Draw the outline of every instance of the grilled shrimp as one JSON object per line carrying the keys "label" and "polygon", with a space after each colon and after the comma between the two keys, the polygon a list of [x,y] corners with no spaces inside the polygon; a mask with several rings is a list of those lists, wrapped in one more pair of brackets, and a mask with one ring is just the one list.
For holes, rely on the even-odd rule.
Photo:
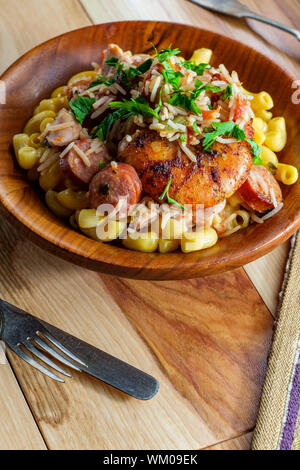
{"label": "grilled shrimp", "polygon": [[46,138],[51,146],[66,146],[72,142],[78,139],[82,128],[80,124],[76,120],[70,112],[65,109],[61,109],[58,114],[55,120],[51,126],[61,125],[65,125],[67,127],[55,130],[50,131]]}
{"label": "grilled shrimp", "polygon": [[[169,191],[169,196],[181,204],[192,204],[194,209],[197,204],[202,204],[206,207],[212,207],[228,198],[240,188],[247,179],[252,163],[252,156],[249,145],[244,141],[228,144],[215,142],[211,148],[211,153],[203,151],[201,144],[192,148],[197,159],[196,163],[192,162],[181,150],[176,142],[170,142],[166,139],[161,137],[154,131],[142,129],[137,131],[127,145],[125,140],[120,142],[118,155],[119,159],[133,166],[136,170],[142,182],[144,193],[159,202],[159,198],[171,177],[172,181]],[[254,132],[250,123],[245,130],[248,137],[252,137]]]}

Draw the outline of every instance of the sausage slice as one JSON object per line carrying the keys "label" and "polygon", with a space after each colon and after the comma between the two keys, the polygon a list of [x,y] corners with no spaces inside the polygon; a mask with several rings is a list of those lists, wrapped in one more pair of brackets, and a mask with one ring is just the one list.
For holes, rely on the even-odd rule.
{"label": "sausage slice", "polygon": [[[86,188],[94,175],[98,172],[100,167],[99,165],[100,161],[104,163],[108,163],[108,153],[105,145],[103,144],[98,152],[90,153],[87,157],[90,163],[88,167],[73,147],[70,150],[60,161],[61,168],[64,175],[72,180],[75,184],[82,188]],[[75,143],[75,144],[79,149],[85,153],[90,149],[92,143],[92,139],[83,139]]]}
{"label": "sausage slice", "polygon": [[252,165],[248,179],[246,181],[238,191],[238,193],[243,200],[255,211],[262,213],[266,211],[274,208],[274,204],[273,199],[275,198],[278,204],[282,202],[283,199],[281,189],[278,183],[271,173],[263,166]]}
{"label": "sausage slice", "polygon": [[109,204],[116,207],[121,197],[127,197],[127,215],[133,206],[139,201],[142,190],[142,184],[134,168],[130,165],[123,163],[118,163],[117,166],[110,166],[98,172],[93,178],[89,187],[89,206],[96,209],[102,204]]}

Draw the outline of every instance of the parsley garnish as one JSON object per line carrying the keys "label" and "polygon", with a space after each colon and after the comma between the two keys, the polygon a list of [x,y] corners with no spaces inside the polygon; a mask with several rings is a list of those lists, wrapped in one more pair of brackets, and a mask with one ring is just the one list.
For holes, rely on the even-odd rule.
{"label": "parsley garnish", "polygon": [[135,99],[131,98],[131,100],[124,100],[121,102],[110,102],[109,107],[118,109],[106,116],[104,120],[92,131],[92,135],[97,137],[103,141],[106,141],[109,132],[112,126],[117,120],[121,119],[125,119],[136,114],[140,114],[147,118],[154,116],[159,119],[158,112],[150,107],[147,102],[146,99],[140,96]]}
{"label": "parsley garnish", "polygon": [[95,98],[84,97],[78,96],[77,98],[70,101],[69,103],[72,110],[75,116],[75,117],[80,124],[83,124],[83,122],[86,117],[90,112],[95,101]]}
{"label": "parsley garnish", "polygon": [[99,160],[99,165],[100,169],[102,169],[106,167],[106,163],[101,160]]}
{"label": "parsley garnish", "polygon": [[246,139],[246,143],[247,141],[249,143],[251,147],[251,151],[253,155],[253,163],[256,165],[263,165],[263,162],[261,158],[261,149],[259,145],[252,139]]}
{"label": "parsley garnish", "polygon": [[110,57],[105,63],[108,65],[116,68],[116,73],[112,79],[108,80],[102,75],[98,73],[98,79],[90,84],[88,88],[89,89],[101,84],[105,84],[106,86],[110,86],[117,81],[119,77],[120,77],[123,84],[130,87],[132,86],[132,80],[138,76],[142,75],[148,71],[152,65],[153,59],[149,58],[137,67],[130,67],[125,69],[123,64],[120,63],[120,60],[114,57]]}
{"label": "parsley garnish", "polygon": [[122,101],[109,102],[109,107],[113,108],[117,108],[133,115],[135,114],[139,114],[147,118],[156,117],[158,120],[159,118],[157,111],[150,107],[147,101],[144,97],[140,96],[135,99],[131,97],[130,101],[125,99]]}
{"label": "parsley garnish", "polygon": [[193,129],[196,134],[198,134],[201,132],[198,130],[197,123],[195,120],[193,123]]}
{"label": "parsley garnish", "polygon": [[127,112],[123,110],[117,110],[107,115],[101,123],[92,131],[92,136],[97,137],[104,142],[106,141],[109,132],[114,123],[115,122],[120,119],[125,119],[131,116],[132,114]]}
{"label": "parsley garnish", "polygon": [[226,88],[224,94],[222,96],[223,100],[225,101],[230,98],[230,97],[234,95],[233,94],[232,86],[230,83]]}
{"label": "parsley garnish", "polygon": [[203,91],[208,90],[213,92],[217,92],[221,91],[221,87],[215,87],[209,84],[205,85],[198,79],[195,82],[195,87],[193,91],[188,91],[181,89],[177,88],[173,93],[173,95],[170,100],[170,104],[175,106],[179,106],[187,110],[192,112],[197,115],[201,114],[201,109],[196,105],[195,101]]}
{"label": "parsley garnish", "polygon": [[187,142],[186,136],[183,134],[180,135],[180,140],[185,143]]}
{"label": "parsley garnish", "polygon": [[168,61],[172,56],[177,55],[181,52],[178,48],[174,49],[171,49],[171,45],[169,48],[163,48],[158,52],[154,45],[155,50],[157,55],[156,56],[159,62],[162,63]]}
{"label": "parsley garnish", "polygon": [[203,150],[208,151],[211,146],[216,140],[221,135],[229,136],[231,135],[238,140],[245,140],[245,135],[244,131],[237,126],[234,122],[230,121],[226,122],[212,122],[212,129],[208,129],[204,135],[204,138],[202,142]]}
{"label": "parsley garnish", "polygon": [[186,69],[194,71],[198,76],[202,76],[204,73],[205,69],[210,68],[211,68],[209,64],[203,63],[197,65],[197,64],[190,61],[184,61],[183,65]]}
{"label": "parsley garnish", "polygon": [[176,201],[169,196],[169,189],[171,185],[172,181],[172,177],[171,176],[166,187],[163,193],[162,194],[159,198],[159,200],[163,200],[167,195],[167,200],[169,204],[173,204],[177,205],[183,209],[184,210],[186,210],[186,208],[181,204]]}
{"label": "parsley garnish", "polygon": [[162,74],[166,82],[171,84],[173,87],[178,88],[178,87],[180,83],[180,79],[184,76],[181,72],[177,71],[176,73],[168,62],[163,62],[162,64],[164,67],[164,71],[163,69]]}

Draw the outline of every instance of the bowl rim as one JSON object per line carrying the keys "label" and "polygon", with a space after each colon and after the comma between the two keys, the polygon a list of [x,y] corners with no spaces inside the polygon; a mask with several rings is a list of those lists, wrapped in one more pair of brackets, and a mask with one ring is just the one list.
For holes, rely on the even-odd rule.
{"label": "bowl rim", "polygon": [[[248,250],[244,250],[243,253],[231,252],[228,259],[225,254],[215,260],[212,267],[203,254],[208,251],[199,252],[198,261],[194,259],[196,251],[192,255],[179,252],[164,254],[158,253],[142,253],[87,239],[98,246],[112,247],[115,252],[113,257],[109,255],[99,258],[99,251],[95,248],[88,255],[77,246],[75,251],[71,243],[65,240],[60,243],[51,236],[51,232],[42,232],[37,225],[30,223],[30,217],[27,218],[17,211],[7,198],[0,182],[0,202],[4,208],[3,212],[7,219],[23,233],[38,245],[56,255],[81,266],[97,271],[130,278],[166,280],[173,279],[185,279],[223,272],[246,264],[266,254],[292,236],[295,231],[300,227],[300,210],[289,224],[286,230],[258,241],[255,246],[249,246]],[[217,36],[219,40],[228,40],[238,47],[242,45],[256,55],[260,56],[263,60],[282,71],[290,81],[294,81],[294,77],[288,71],[271,59],[247,44],[220,33],[188,24],[169,21],[139,20],[131,20],[129,21],[119,21],[90,25],[66,32],[42,42],[26,52],[10,65],[0,76],[0,80],[4,80],[14,69],[17,65],[28,59],[31,55],[49,45],[67,36],[71,36],[82,31],[101,28],[106,28],[112,25],[116,26],[136,24],[148,24],[179,27],[192,29]],[[176,268],[187,272],[188,276],[182,273],[178,277],[170,271],[173,265],[172,259],[176,260]],[[162,261],[167,258],[171,261],[169,267],[164,263],[151,265],[151,260]],[[118,249],[123,254],[128,251],[128,257],[122,257],[122,264],[118,264]],[[84,239],[88,238],[80,232],[76,234]],[[98,256],[94,255],[98,251]]]}

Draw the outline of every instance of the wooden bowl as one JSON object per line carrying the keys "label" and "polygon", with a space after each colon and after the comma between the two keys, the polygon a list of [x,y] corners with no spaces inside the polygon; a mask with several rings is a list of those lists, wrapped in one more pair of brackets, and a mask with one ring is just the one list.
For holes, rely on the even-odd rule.
{"label": "wooden bowl", "polygon": [[236,70],[247,88],[255,92],[265,90],[273,96],[275,101],[274,115],[284,115],[287,121],[288,135],[288,145],[279,157],[281,161],[295,165],[300,172],[300,110],[298,105],[292,103],[292,77],[275,63],[258,52],[239,42],[215,33],[189,26],[164,22],[132,21],[91,26],[67,33],[43,43],[27,53],[11,66],[1,78],[6,84],[7,103],[0,106],[0,199],[7,216],[17,228],[42,247],[63,258],[90,269],[108,274],[132,278],[161,280],[190,278],[222,272],[246,264],[267,253],[290,237],[300,227],[300,181],[289,187],[284,187],[285,206],[278,214],[261,225],[254,225],[230,237],[220,240],[216,246],[203,252],[184,254],[179,251],[171,254],[149,254],[131,251],[113,245],[96,242],[75,231],[64,221],[60,220],[49,211],[43,200],[43,194],[26,179],[25,172],[18,167],[13,154],[11,142],[14,134],[22,131],[24,125],[41,99],[47,98],[56,87],[66,83],[72,75],[90,67],[91,61],[98,61],[102,50],[111,42],[117,43],[125,50],[136,52],[153,52],[152,43],[159,47],[167,47],[171,44],[180,48],[184,56],[190,57],[194,49],[201,47],[211,48],[214,52],[213,65],[223,63],[231,70]]}

